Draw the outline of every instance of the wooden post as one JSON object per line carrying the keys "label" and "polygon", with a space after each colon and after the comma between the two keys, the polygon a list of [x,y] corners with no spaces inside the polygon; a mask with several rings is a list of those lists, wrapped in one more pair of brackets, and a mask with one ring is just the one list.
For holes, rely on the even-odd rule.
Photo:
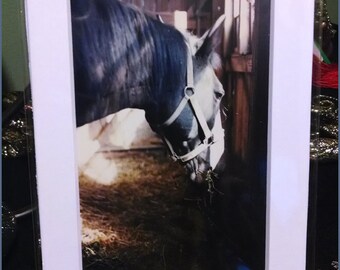
{"label": "wooden post", "polygon": [[154,11],[155,13],[156,9],[156,2],[153,0],[145,0],[144,3],[144,9],[148,11]]}
{"label": "wooden post", "polygon": [[232,37],[232,30],[234,18],[234,11],[233,13],[234,7],[234,0],[225,0],[224,7],[224,12],[226,16],[226,18],[224,24],[224,28],[223,47],[223,56],[225,57],[230,56],[233,51],[233,47],[234,41],[233,43],[231,39]]}
{"label": "wooden post", "polygon": [[250,17],[250,3],[246,0],[240,0],[240,15],[239,36],[239,53],[242,54],[248,54],[250,51],[250,23],[249,25]]}
{"label": "wooden post", "polygon": [[220,16],[224,14],[225,10],[225,0],[213,0],[212,5],[212,22],[214,23]]}
{"label": "wooden post", "polygon": [[168,0],[157,0],[156,3],[156,11],[168,11],[169,9],[168,4]]}

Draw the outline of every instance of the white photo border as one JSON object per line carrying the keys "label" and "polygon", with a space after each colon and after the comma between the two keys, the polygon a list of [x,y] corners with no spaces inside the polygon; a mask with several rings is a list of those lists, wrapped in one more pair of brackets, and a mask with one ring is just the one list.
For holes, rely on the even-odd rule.
{"label": "white photo border", "polygon": [[[75,154],[75,130],[74,93],[70,5],[70,0],[26,0],[26,17],[28,38],[29,62],[33,104],[39,207],[43,270],[82,270],[81,235],[78,175]],[[269,91],[267,190],[266,255],[266,270],[305,269],[306,261],[307,216],[308,204],[310,113],[314,1],[275,0],[271,2],[271,29]]]}

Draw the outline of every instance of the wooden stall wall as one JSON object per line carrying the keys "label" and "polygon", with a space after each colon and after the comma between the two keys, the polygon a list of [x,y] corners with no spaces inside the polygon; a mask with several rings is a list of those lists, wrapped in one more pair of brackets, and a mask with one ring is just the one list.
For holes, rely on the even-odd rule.
{"label": "wooden stall wall", "polygon": [[155,15],[157,14],[161,16],[166,23],[174,25],[174,11],[186,11],[188,20],[187,22],[188,26],[188,30],[199,36],[203,34],[211,25],[218,17],[224,13],[224,0],[156,0],[123,0],[123,2],[135,5],[152,14]]}
{"label": "wooden stall wall", "polygon": [[268,93],[269,53],[270,0],[257,1],[253,0],[225,0],[224,10],[226,15],[223,54],[223,59],[225,68],[224,79],[224,86],[226,93],[224,100],[224,109],[226,113],[225,128],[226,132],[225,169],[218,188],[225,194],[216,202],[217,210],[216,219],[219,225],[224,228],[225,239],[242,260],[252,269],[265,269],[266,190],[267,182],[266,176],[267,158]]}
{"label": "wooden stall wall", "polygon": [[255,12],[255,1],[241,0],[226,0],[225,5],[225,12],[227,16],[225,26],[224,48],[225,66],[225,87],[226,91],[225,106],[227,110],[228,119],[227,123],[228,135],[228,155],[231,167],[236,171],[244,171],[246,165],[250,156],[250,149],[249,140],[252,117],[254,97],[254,86],[253,81],[254,77],[253,66],[253,35]]}

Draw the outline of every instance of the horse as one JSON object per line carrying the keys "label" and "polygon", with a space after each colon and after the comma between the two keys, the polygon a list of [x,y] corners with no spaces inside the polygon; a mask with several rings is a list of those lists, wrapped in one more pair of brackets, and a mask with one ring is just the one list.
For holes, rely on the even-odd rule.
{"label": "horse", "polygon": [[[213,27],[199,39],[188,33],[184,33],[131,5],[124,4],[117,0],[72,0],[71,4],[75,91],[76,121],[78,127],[109,115],[125,108],[136,108],[144,110],[146,119],[153,131],[160,135],[168,149],[173,160],[179,161],[186,167],[189,177],[195,182],[202,182],[204,173],[215,166],[209,159],[214,155],[212,148],[219,137],[213,129],[216,119],[218,119],[221,100],[224,94],[224,88],[213,70],[220,67],[220,61],[215,51],[220,39],[220,30],[224,17],[217,20]],[[219,135],[224,134],[221,125],[217,129]],[[219,152],[221,147],[215,147]]]}

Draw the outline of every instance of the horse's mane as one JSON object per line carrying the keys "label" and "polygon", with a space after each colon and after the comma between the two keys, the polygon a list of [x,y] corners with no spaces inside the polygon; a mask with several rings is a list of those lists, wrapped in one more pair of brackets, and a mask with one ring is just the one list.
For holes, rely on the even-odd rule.
{"label": "horse's mane", "polygon": [[73,43],[82,48],[74,47],[75,64],[78,68],[76,76],[83,78],[76,83],[76,94],[82,97],[99,98],[119,89],[126,91],[133,88],[142,86],[149,96],[151,89],[156,99],[161,96],[161,91],[172,91],[184,82],[186,73],[186,47],[183,35],[173,27],[163,24],[134,7],[123,4],[116,0],[72,0]]}

